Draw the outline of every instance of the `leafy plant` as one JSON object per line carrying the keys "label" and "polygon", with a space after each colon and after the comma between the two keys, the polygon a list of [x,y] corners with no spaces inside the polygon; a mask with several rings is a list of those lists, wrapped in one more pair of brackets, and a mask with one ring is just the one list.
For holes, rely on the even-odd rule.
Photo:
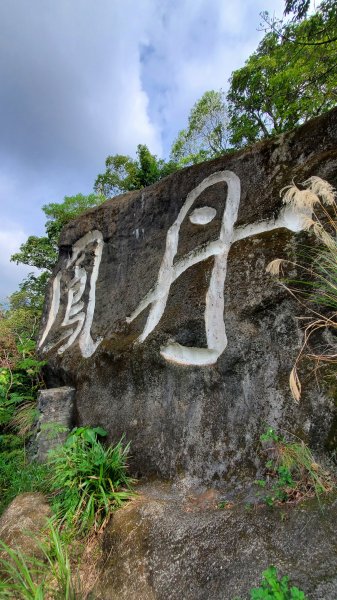
{"label": "leafy plant", "polygon": [[94,186],[95,191],[100,194],[104,194],[108,198],[129,191],[141,189],[158,181],[177,170],[179,166],[174,160],[166,161],[158,158],[150,152],[147,146],[140,143],[137,147],[137,158],[135,159],[127,155],[116,154],[108,156],[105,162],[106,171],[97,176]]}
{"label": "leafy plant", "polygon": [[289,576],[284,576],[278,579],[277,571],[274,566],[271,566],[262,573],[262,580],[260,588],[253,588],[250,592],[250,596],[251,600],[308,600],[303,591],[294,586],[289,586]]}
{"label": "leafy plant", "polygon": [[40,373],[45,361],[38,360],[35,355],[35,342],[23,334],[15,343],[15,349],[0,362],[0,428],[13,426],[18,431],[19,435],[25,436],[29,430],[36,414],[34,410],[36,403],[37,391],[41,387],[42,379]]}
{"label": "leafy plant", "polygon": [[84,534],[92,528],[96,531],[105,526],[113,510],[119,507],[132,496],[132,487],[133,480],[127,475],[127,459],[129,451],[129,444],[123,447],[123,440],[119,441],[116,446],[104,448],[97,436],[105,436],[106,432],[100,428],[81,427],[73,429],[64,445],[58,447],[50,453],[50,466],[53,473],[51,480],[51,490],[55,493],[54,508],[57,515],[66,525],[74,528],[77,532]]}
{"label": "leafy plant", "polygon": [[269,492],[264,496],[264,500],[270,507],[278,503],[290,503],[297,502],[305,498],[329,492],[333,489],[334,483],[330,473],[324,470],[315,460],[308,446],[301,439],[294,442],[287,442],[284,437],[277,435],[273,429],[269,428],[260,438],[268,457],[266,464],[266,478],[255,481],[257,485]]}

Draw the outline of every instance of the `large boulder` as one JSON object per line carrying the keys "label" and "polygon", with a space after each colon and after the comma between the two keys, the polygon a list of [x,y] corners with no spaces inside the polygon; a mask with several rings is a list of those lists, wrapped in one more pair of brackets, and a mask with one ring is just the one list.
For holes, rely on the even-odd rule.
{"label": "large boulder", "polygon": [[45,497],[40,493],[24,493],[17,496],[6,509],[0,519],[0,537],[1,541],[14,550],[18,550],[25,555],[42,557],[43,555],[39,543],[44,538],[46,529],[48,525],[48,521],[51,517],[51,509]]}
{"label": "large boulder", "polygon": [[328,441],[337,439],[332,430],[336,411],[333,400],[317,387],[314,377],[307,377],[301,403],[295,404],[289,392],[288,378],[303,337],[298,318],[303,310],[264,270],[273,258],[291,257],[294,261],[309,240],[304,228],[311,209],[282,205],[280,190],[293,182],[299,184],[314,175],[337,186],[337,109],[290,133],[258,144],[251,148],[185,169],[148,188],[111,199],[96,209],[90,210],[66,226],[61,236],[60,255],[49,289],[40,339],[40,352],[48,361],[46,377],[49,387],[70,386],[76,388],[74,420],[79,424],[102,425],[109,433],[109,439],[118,440],[124,433],[132,445],[132,470],[139,475],[157,474],[165,479],[185,475],[209,484],[255,474],[259,467],[258,440],[266,425],[295,433],[314,447],[322,449]]}
{"label": "large boulder", "polygon": [[115,514],[105,533],[103,546],[102,571],[93,593],[94,600],[202,600],[233,600],[238,597],[244,600],[250,597],[249,590],[260,585],[263,571],[272,564],[277,568],[279,576],[289,575],[292,583],[304,591],[310,600],[337,600],[337,563],[335,529],[337,514],[337,501],[332,499],[326,504],[311,500],[295,507],[271,508],[260,505],[250,508],[237,498],[224,509],[217,508],[219,498],[214,490],[201,494],[182,495],[177,489],[166,484],[150,484],[140,489],[141,496]]}

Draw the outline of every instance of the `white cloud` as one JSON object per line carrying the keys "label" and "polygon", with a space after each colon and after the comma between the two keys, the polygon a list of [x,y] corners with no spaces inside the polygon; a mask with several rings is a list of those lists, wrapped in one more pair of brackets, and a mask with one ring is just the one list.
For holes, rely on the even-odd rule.
{"label": "white cloud", "polygon": [[0,201],[2,216],[16,223],[7,229],[2,222],[1,253],[2,282],[8,277],[8,288],[20,278],[24,268],[6,264],[9,254],[6,250],[16,239],[18,244],[27,237],[24,233],[43,235],[42,204],[61,201],[65,195],[91,192],[96,175],[104,170],[104,161],[108,154],[121,153],[134,154],[138,143],[146,143],[154,153],[166,155],[179,129],[186,125],[188,114],[195,101],[208,89],[225,88],[232,69],[240,67],[263,35],[255,30],[259,22],[258,12],[266,8],[282,13],[284,0],[125,0],[118,2],[107,0],[34,0],[33,4],[25,0],[13,0],[0,3],[1,36],[0,41],[0,74],[1,84],[0,107]]}
{"label": "white cloud", "polygon": [[263,35],[262,31],[257,31],[260,21],[259,13],[266,8],[281,14],[284,6],[283,0],[275,0],[267,3],[263,0],[245,0],[240,2],[217,0],[199,0],[195,2],[191,0],[182,0],[178,3],[165,2],[157,0],[157,22],[148,30],[147,49],[144,53],[143,66],[143,80],[145,88],[150,97],[150,116],[163,133],[165,146],[167,151],[179,129],[186,125],[188,113],[197,99],[208,89],[227,89],[229,78],[233,70],[239,68],[256,48]]}

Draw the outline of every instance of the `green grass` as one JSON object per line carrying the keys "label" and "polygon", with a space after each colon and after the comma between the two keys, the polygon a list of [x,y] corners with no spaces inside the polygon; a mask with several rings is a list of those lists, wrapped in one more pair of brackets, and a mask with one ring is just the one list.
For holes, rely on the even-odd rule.
{"label": "green grass", "polygon": [[50,520],[48,527],[46,538],[38,543],[41,553],[41,559],[25,555],[21,551],[13,550],[0,541],[0,548],[2,552],[0,558],[0,571],[4,574],[0,582],[0,597],[5,599],[34,600],[43,600],[47,597],[54,600],[78,600],[82,598],[79,580],[72,572],[67,545],[63,541],[57,528]]}
{"label": "green grass", "polygon": [[45,491],[46,487],[46,481],[48,470],[45,465],[33,462],[29,463],[26,457],[26,453],[20,437],[15,435],[4,435],[0,437],[0,450],[1,454],[0,463],[0,515],[14,498],[21,493],[28,492]]}

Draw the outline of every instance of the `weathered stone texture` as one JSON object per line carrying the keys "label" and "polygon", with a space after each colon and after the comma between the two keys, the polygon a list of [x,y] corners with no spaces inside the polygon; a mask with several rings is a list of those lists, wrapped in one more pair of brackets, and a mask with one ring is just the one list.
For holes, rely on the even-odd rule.
{"label": "weathered stone texture", "polygon": [[11,503],[0,518],[0,537],[1,541],[14,550],[18,550],[22,553],[28,556],[36,556],[42,558],[43,554],[39,546],[38,541],[42,539],[43,533],[47,526],[48,520],[51,516],[51,509],[45,497],[40,493],[25,493],[17,496]]}
{"label": "weathered stone texture", "polygon": [[95,600],[203,600],[230,600],[250,597],[249,590],[261,583],[262,571],[272,564],[277,568],[279,575],[289,575],[293,584],[304,590],[309,600],[335,600],[337,596],[337,563],[335,529],[337,514],[337,500],[330,500],[328,504],[319,505],[315,499],[296,507],[270,509],[262,505],[249,509],[241,502],[223,510],[215,508],[218,499],[216,495],[197,495],[183,498],[169,485],[147,485],[140,489],[141,496],[123,509],[116,512],[105,533],[103,548],[102,572],[93,594]]}
{"label": "weathered stone texture", "polygon": [[44,462],[47,457],[48,451],[65,440],[68,432],[70,431],[74,423],[74,403],[75,389],[70,387],[64,386],[65,387],[47,389],[39,392],[38,402],[39,420],[39,431],[37,435],[37,458],[40,462]]}
{"label": "weathered stone texture", "polygon": [[[134,343],[144,330],[149,307],[130,323],[126,320],[156,283],[165,250],[167,232],[176,219],[189,193],[212,174],[225,170],[235,173],[241,180],[241,199],[236,227],[272,219],[281,214],[280,189],[294,181],[298,183],[315,174],[337,187],[337,109],[291,133],[240,152],[185,169],[144,190],[123,195],[89,211],[68,225],[62,232],[60,258],[53,276],[60,278],[61,301],[45,343],[50,349],[42,355],[48,358],[47,381],[50,386],[70,385],[76,388],[76,421],[80,424],[100,425],[109,430],[109,440],[117,440],[125,433],[132,444],[132,470],[139,475],[156,474],[168,479],[183,473],[208,483],[255,474],[259,466],[258,440],[266,425],[298,434],[312,446],[323,448],[328,439],[336,410],[334,402],[318,389],[313,377],[306,380],[302,401],[298,406],[292,400],[288,386],[288,377],[302,340],[297,318],[303,310],[264,271],[270,259],[286,257],[296,258],[299,247],[308,243],[308,235],[281,228],[234,242],[230,250],[224,300],[224,317],[229,343],[216,362],[208,366],[182,365],[167,361],[159,351],[172,340],[191,347],[206,347],[205,322],[205,302],[215,261],[213,256],[190,267],[172,284],[164,313],[158,324],[142,343]],[[95,304],[90,334],[94,342],[102,340],[91,357],[83,357],[78,338],[61,354],[57,353],[67,327],[63,325],[67,309],[67,292],[74,283],[74,244],[89,232],[101,232],[104,243],[95,286]],[[186,216],[181,225],[175,264],[191,250],[218,239],[226,200],[226,184],[222,182],[206,188],[195,201],[193,210],[206,205],[217,210],[216,218],[205,226],[193,224]],[[98,265],[97,250],[99,243],[93,241],[78,268],[78,276],[86,286],[82,298],[86,307],[90,304],[89,280]],[[46,327],[53,289],[51,285],[44,320]]]}

